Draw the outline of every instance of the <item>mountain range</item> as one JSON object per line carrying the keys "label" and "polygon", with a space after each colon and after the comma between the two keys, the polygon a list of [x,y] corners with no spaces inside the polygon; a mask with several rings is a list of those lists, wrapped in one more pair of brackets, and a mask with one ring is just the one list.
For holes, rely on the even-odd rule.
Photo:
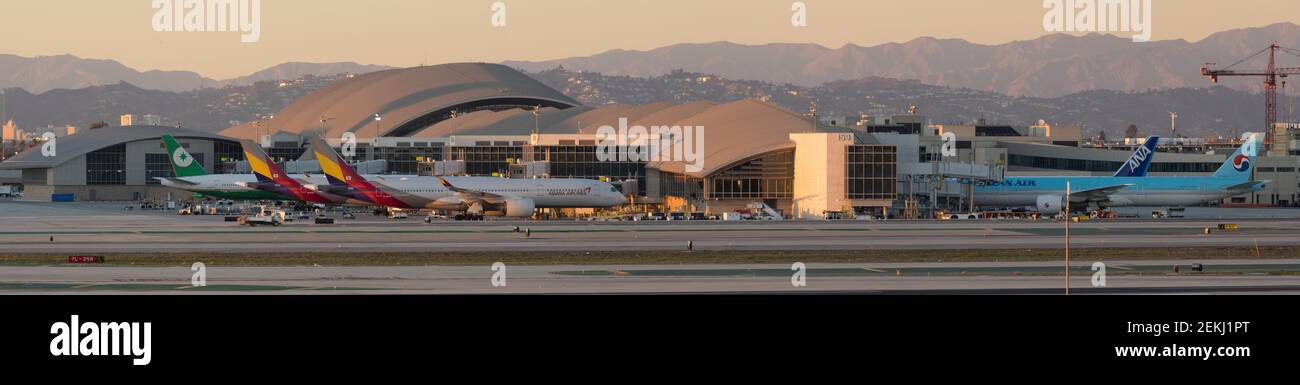
{"label": "mountain range", "polygon": [[364,73],[393,68],[379,65],[364,65],[350,62],[328,63],[311,63],[293,62],[276,65],[245,76],[222,80],[209,79],[191,71],[138,71],[113,60],[80,58],[72,55],[25,57],[0,53],[0,88],[21,88],[32,93],[41,93],[56,89],[76,89],[125,82],[144,89],[181,92],[205,88],[218,88],[226,86],[243,86],[264,80],[295,79],[308,75],[323,76],[341,73]]}
{"label": "mountain range", "polygon": [[[698,100],[730,101],[745,98],[765,99],[801,113],[814,104],[822,115],[894,114],[915,105],[936,124],[985,120],[994,124],[1027,124],[1042,118],[1056,124],[1084,124],[1086,133],[1115,132],[1132,123],[1149,132],[1168,129],[1167,111],[1179,111],[1179,133],[1191,136],[1227,135],[1236,130],[1255,130],[1262,123],[1263,105],[1258,79],[1226,78],[1215,86],[1198,74],[1203,60],[1228,64],[1253,54],[1274,41],[1289,47],[1300,46],[1300,26],[1286,23],[1220,32],[1196,42],[1173,40],[1138,43],[1108,35],[1050,35],[1032,40],[985,46],[955,39],[918,38],[908,42],[865,47],[849,45],[834,50],[813,44],[740,45],[732,43],[680,44],[647,51],[611,51],[588,57],[538,62],[507,62],[587,105],[614,103],[642,104],[663,101],[681,103]],[[137,71],[113,60],[85,59],[69,55],[28,57],[0,54],[0,89],[5,89],[7,114],[23,127],[70,124],[85,127],[96,121],[114,122],[121,113],[162,115],[165,123],[213,131],[273,114],[299,98],[349,73],[358,74],[392,68],[354,63],[284,63],[241,77],[216,81],[188,71]],[[1281,116],[1295,116],[1295,91],[1281,98]],[[1278,59],[1280,66],[1300,66],[1300,58],[1284,51]],[[1263,67],[1258,56],[1233,68]]]}
{"label": "mountain range", "polygon": [[[904,43],[890,43],[867,47],[850,44],[834,49],[815,44],[779,44],[745,45],[728,42],[672,45],[646,51],[613,50],[591,56],[542,61],[509,61],[502,63],[532,72],[560,67],[570,70],[639,77],[661,76],[676,69],[717,75],[729,78],[813,86],[833,81],[879,77],[919,81],[925,84],[1002,93],[1011,96],[1054,97],[1092,90],[1137,91],[1186,87],[1210,87],[1212,82],[1200,75],[1201,65],[1211,61],[1225,66],[1258,52],[1273,42],[1289,48],[1300,48],[1300,25],[1282,22],[1264,27],[1237,29],[1215,33],[1199,41],[1171,40],[1136,43],[1127,38],[1101,34],[1075,35],[1055,34],[1029,40],[987,46],[959,39],[918,38]],[[1221,84],[1235,89],[1256,92],[1262,87],[1257,79],[1224,79]],[[1267,59],[1261,55],[1234,68],[1263,68]],[[1300,57],[1279,53],[1279,65],[1300,66]]]}
{"label": "mountain range", "polygon": [[[747,80],[733,80],[709,74],[675,71],[665,75],[643,78],[554,69],[528,74],[586,105],[598,106],[612,103],[643,104],[660,102],[685,103],[704,100],[722,102],[744,99],[766,100],[802,114],[815,104],[822,119],[855,119],[861,114],[897,114],[915,105],[932,123],[947,124],[985,121],[991,124],[1028,125],[1041,118],[1053,124],[1082,124],[1087,136],[1107,132],[1113,139],[1131,123],[1142,132],[1170,135],[1167,111],[1179,111],[1178,134],[1197,137],[1224,135],[1258,129],[1263,119],[1263,96],[1224,87],[1180,88],[1140,92],[1092,90],[1055,98],[1013,97],[994,92],[928,85],[918,81],[877,78],[837,81],[814,87]],[[293,80],[175,92],[144,89],[125,82],[77,89],[57,89],[35,95],[17,87],[4,90],[7,115],[21,128],[39,131],[46,126],[74,125],[84,129],[99,121],[115,126],[121,113],[161,115],[163,125],[177,125],[212,132],[276,113],[293,102],[345,76],[308,76]],[[1279,100],[1283,116],[1293,115],[1297,105],[1295,97]]]}
{"label": "mountain range", "polygon": [[[918,38],[902,43],[889,43],[866,47],[850,44],[834,49],[816,44],[790,43],[747,45],[725,42],[676,44],[646,51],[613,50],[589,56],[540,61],[506,61],[502,63],[533,73],[559,67],[570,70],[639,77],[661,76],[677,69],[726,77],[732,79],[814,86],[833,81],[878,77],[919,81],[925,84],[1001,93],[1012,96],[1055,97],[1091,90],[1142,91],[1188,87],[1210,87],[1212,83],[1198,72],[1205,62],[1229,64],[1256,53],[1274,41],[1285,47],[1300,48],[1300,24],[1280,23],[1266,26],[1222,31],[1195,42],[1168,40],[1136,43],[1126,38],[1102,34],[1076,35],[1053,34],[1030,40],[987,45],[956,39]],[[260,80],[293,79],[308,75],[323,76],[341,73],[365,73],[394,67],[352,63],[283,63],[240,78],[216,80],[188,71],[137,71],[113,60],[85,59],[70,55],[27,57],[0,54],[0,88],[19,87],[36,94],[55,89],[73,89],[126,82],[146,90],[179,91],[247,85]],[[1238,90],[1258,92],[1262,83],[1254,78],[1224,78],[1220,84]],[[1279,66],[1300,66],[1300,56],[1284,51],[1279,56]],[[1233,68],[1262,68],[1266,63],[1262,54]]]}

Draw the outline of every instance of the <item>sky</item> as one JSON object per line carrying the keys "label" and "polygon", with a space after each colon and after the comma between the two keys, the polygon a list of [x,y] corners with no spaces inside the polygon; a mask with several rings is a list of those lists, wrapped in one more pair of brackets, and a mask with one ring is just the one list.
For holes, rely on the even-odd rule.
{"label": "sky", "polygon": [[[87,58],[112,59],[138,70],[189,70],[214,79],[233,78],[288,61],[325,62],[343,61],[400,66],[466,61],[543,60],[590,55],[613,49],[645,50],[678,43],[728,41],[746,44],[783,43],[814,43],[834,48],[850,43],[863,46],[906,41],[919,37],[959,38],[982,44],[996,44],[1044,36],[1044,0],[804,0],[806,26],[792,27],[792,0],[260,0],[260,34],[257,42],[242,43],[239,32],[155,31],[156,0],[5,0],[0,3],[0,53],[27,56],[69,54]],[[1196,41],[1218,31],[1288,22],[1300,23],[1300,0],[1152,0],[1152,40],[1182,39]],[[503,2],[505,26],[493,26],[493,4]]]}

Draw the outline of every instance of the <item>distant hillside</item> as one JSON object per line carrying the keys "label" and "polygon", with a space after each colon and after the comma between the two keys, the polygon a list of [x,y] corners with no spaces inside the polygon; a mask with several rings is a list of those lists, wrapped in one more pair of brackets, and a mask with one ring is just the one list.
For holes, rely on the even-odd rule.
{"label": "distant hillside", "polygon": [[[1300,25],[1281,23],[1259,28],[1236,29],[1217,33],[1195,43],[1179,40],[1135,43],[1125,38],[1097,34],[1078,36],[1060,34],[996,45],[981,45],[958,39],[917,38],[907,42],[864,47],[850,44],[834,50],[817,44],[781,44],[747,45],[724,42],[673,45],[646,51],[614,50],[591,56],[537,62],[509,61],[502,63],[533,72],[562,66],[570,70],[645,77],[664,75],[676,69],[723,76],[728,78],[814,86],[833,81],[879,77],[914,80],[927,84],[994,92],[1015,96],[1054,97],[1090,90],[1140,91],[1188,87],[1208,87],[1213,85],[1198,72],[1204,62],[1228,64],[1257,52],[1274,41],[1285,47],[1300,48]],[[1239,90],[1260,90],[1259,80],[1226,78],[1221,84]],[[1278,60],[1292,66],[1300,66],[1300,57],[1284,56]],[[1241,68],[1264,67],[1263,60],[1244,62]]]}
{"label": "distant hillside", "polygon": [[365,65],[352,62],[321,63],[290,62],[274,66],[254,73],[250,75],[222,81],[221,85],[228,85],[241,86],[250,85],[258,81],[277,80],[288,80],[297,79],[307,75],[324,76],[347,73],[360,74],[396,68],[382,65]]}
{"label": "distant hillside", "polygon": [[[1129,124],[1136,124],[1142,132],[1169,135],[1168,111],[1179,111],[1178,134],[1199,137],[1262,129],[1263,121],[1263,96],[1222,87],[1170,89],[1146,92],[1088,91],[1055,98],[1012,97],[992,92],[927,85],[914,80],[875,78],[837,81],[814,87],[744,80],[732,80],[714,75],[679,71],[656,77],[607,76],[595,73],[553,69],[534,74],[539,80],[588,105],[615,103],[643,104],[658,101],[682,103],[698,100],[728,101],[747,98],[768,100],[800,113],[806,112],[815,103],[821,117],[837,116],[855,118],[861,114],[897,114],[914,105],[934,123],[968,123],[983,120],[991,124],[1029,125],[1041,118],[1053,124],[1083,124],[1089,136],[1105,130],[1110,138],[1118,137]],[[1282,111],[1298,107],[1294,97],[1283,101]]]}
{"label": "distant hillside", "polygon": [[[821,117],[900,113],[913,104],[934,123],[972,122],[983,119],[989,123],[1025,125],[1042,118],[1053,124],[1083,123],[1089,136],[1105,129],[1110,138],[1120,134],[1128,124],[1137,124],[1143,132],[1168,134],[1168,111],[1179,111],[1179,133],[1187,136],[1228,135],[1235,131],[1258,130],[1262,124],[1262,96],[1223,87],[1201,88],[1180,88],[1143,92],[1092,90],[1054,98],[1012,97],[993,92],[927,85],[915,80],[900,80],[876,77],[837,81],[813,87],[747,80],[733,80],[715,75],[680,71],[653,77],[610,76],[594,73],[552,69],[530,75],[583,103],[594,106],[612,103],[644,104],[662,101],[683,103],[700,100],[727,101],[749,98],[766,99],[802,114],[815,103]],[[60,89],[36,95],[16,87],[6,90],[7,113],[21,128],[72,125],[84,128],[99,120],[116,126],[120,114],[155,114],[161,116],[165,125],[177,125],[213,132],[275,113],[304,96],[343,76],[307,76],[282,83],[267,81],[246,85],[178,92],[150,90],[124,83],[70,90]],[[1296,98],[1283,99],[1282,115],[1297,108]]]}
{"label": "distant hillside", "polygon": [[0,54],[0,88],[21,88],[31,93],[41,93],[56,89],[77,89],[126,82],[143,89],[178,92],[196,90],[202,88],[217,88],[229,85],[246,86],[258,81],[296,79],[309,75],[324,76],[346,73],[360,74],[392,68],[378,65],[364,65],[351,62],[329,63],[314,63],[292,62],[273,66],[246,76],[221,81],[207,78],[190,71],[137,71],[113,60],[85,59],[70,55],[27,57]]}
{"label": "distant hillside", "polygon": [[142,88],[161,90],[182,91],[216,86],[218,82],[187,71],[153,71],[141,72],[127,67],[116,61],[111,60],[83,59],[72,55],[42,56],[32,58],[0,54],[0,88],[18,87],[33,93],[40,93],[54,89],[77,89],[92,86],[127,82]]}
{"label": "distant hillside", "polygon": [[127,114],[143,115],[152,114],[161,116],[163,125],[178,125],[203,131],[216,132],[241,122],[246,122],[276,113],[292,102],[342,76],[317,77],[309,75],[281,85],[276,82],[260,82],[244,86],[231,86],[182,92],[173,92],[144,89],[125,82],[110,85],[89,87],[78,89],[55,89],[38,95],[19,88],[5,89],[5,101],[8,116],[21,128],[74,125],[84,129],[95,122],[102,121],[114,126],[118,125],[120,115]]}

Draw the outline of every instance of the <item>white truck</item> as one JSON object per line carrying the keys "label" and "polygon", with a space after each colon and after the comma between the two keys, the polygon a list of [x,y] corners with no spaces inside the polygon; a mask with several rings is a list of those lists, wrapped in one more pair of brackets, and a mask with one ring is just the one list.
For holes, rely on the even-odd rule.
{"label": "white truck", "polygon": [[275,210],[264,207],[260,207],[260,209],[250,215],[241,216],[240,224],[246,224],[250,226],[263,225],[279,226],[284,223],[286,214],[283,210]]}

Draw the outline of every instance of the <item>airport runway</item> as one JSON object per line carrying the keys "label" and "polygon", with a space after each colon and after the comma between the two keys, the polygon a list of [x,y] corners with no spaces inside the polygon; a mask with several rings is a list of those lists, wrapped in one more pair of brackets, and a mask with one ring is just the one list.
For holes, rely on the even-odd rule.
{"label": "airport runway", "polygon": [[[526,265],[506,266],[505,286],[494,286],[491,266],[311,267],[207,267],[207,287],[193,287],[189,267],[77,266],[0,266],[0,294],[54,293],[63,294],[190,294],[211,293],[270,294],[355,294],[359,293],[434,294],[508,294],[677,293],[792,293],[919,294],[1064,294],[1064,280],[1059,262],[928,263],[806,264],[806,286],[793,286],[790,264],[699,265]],[[1204,273],[1172,274],[1172,266],[1179,265],[1188,273],[1188,261],[1117,261],[1108,263],[1106,287],[1093,287],[1090,264],[1074,264],[1071,282],[1072,294],[1296,294],[1300,292],[1300,260],[1206,260]],[[1271,275],[1287,271],[1293,275]]]}
{"label": "airport runway", "polygon": [[[684,250],[689,241],[696,250],[836,250],[903,249],[999,249],[1060,248],[1063,244],[1064,227],[1062,222],[1010,220],[990,221],[929,221],[731,222],[709,221],[638,222],[544,221],[423,222],[418,218],[394,220],[364,215],[332,225],[290,223],[283,226],[243,227],[217,216],[176,216],[167,211],[123,211],[112,204],[69,204],[4,202],[0,206],[5,215],[0,223],[0,248],[13,252],[95,253],[240,251],[269,253],[315,251],[569,251]],[[1300,246],[1300,219],[1257,218],[1236,220],[1200,219],[1172,220],[1097,220],[1071,225],[1072,247],[1253,246]],[[1204,229],[1223,223],[1238,223],[1240,231],[1204,233]]]}
{"label": "airport runway", "polygon": [[[689,240],[696,250],[1024,249],[1062,247],[1063,223],[1048,221],[937,221],[729,222],[707,221],[642,222],[548,221],[423,222],[418,218],[395,220],[365,215],[333,225],[294,223],[278,227],[244,227],[213,216],[178,216],[169,211],[126,211],[114,204],[0,202],[0,247],[6,251],[82,255],[131,252],[254,252],[273,258],[278,252],[347,251],[512,251],[683,250]],[[298,294],[402,293],[413,294],[761,293],[944,294],[1056,294],[1065,292],[1060,262],[807,263],[807,287],[792,286],[790,264],[548,265],[508,265],[506,287],[494,287],[490,266],[209,266],[207,287],[192,287],[189,267],[98,265],[0,266],[0,294],[197,294],[201,293]],[[1108,286],[1094,289],[1088,262],[1073,265],[1071,286],[1076,294],[1300,294],[1300,255],[1291,259],[1176,261],[1108,261]],[[1300,219],[1276,217],[1292,211],[1281,210],[1244,219],[1108,220],[1071,224],[1073,247],[1268,246],[1300,244]],[[1204,227],[1216,227],[1220,223],[1237,223],[1238,231],[1203,234]],[[1191,272],[1191,263],[1204,263],[1206,272]]]}

